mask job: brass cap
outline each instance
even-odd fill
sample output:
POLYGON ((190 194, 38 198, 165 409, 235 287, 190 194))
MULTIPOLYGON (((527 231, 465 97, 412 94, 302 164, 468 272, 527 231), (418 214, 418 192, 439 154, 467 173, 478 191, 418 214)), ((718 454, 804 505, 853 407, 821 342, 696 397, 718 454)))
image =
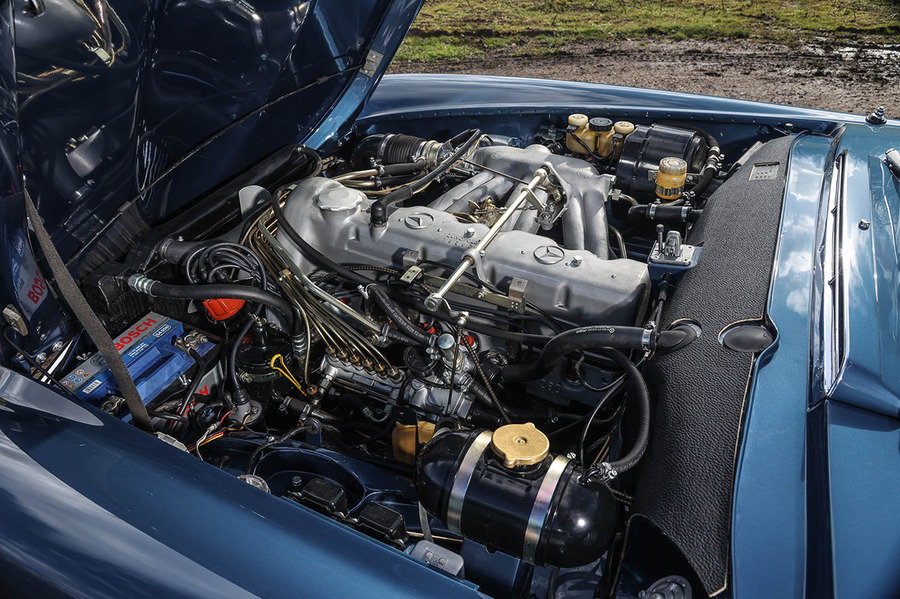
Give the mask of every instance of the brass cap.
POLYGON ((497 429, 492 433, 491 447, 495 454, 504 461, 504 466, 510 468, 538 464, 549 454, 549 440, 532 422, 522 424, 508 424, 497 429))

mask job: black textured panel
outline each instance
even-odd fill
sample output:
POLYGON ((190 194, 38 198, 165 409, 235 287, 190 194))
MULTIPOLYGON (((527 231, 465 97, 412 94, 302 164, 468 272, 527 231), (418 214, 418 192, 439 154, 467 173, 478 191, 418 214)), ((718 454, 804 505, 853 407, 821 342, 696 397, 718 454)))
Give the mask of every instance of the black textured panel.
POLYGON ((649 450, 643 461, 634 504, 635 511, 646 516, 681 548, 710 596, 726 587, 729 568, 731 510, 735 460, 748 380, 755 356, 722 348, 717 338, 724 327, 740 320, 761 318, 764 314, 775 251, 791 138, 782 138, 768 143, 753 156, 753 164, 746 165, 713 194, 689 242, 703 245, 700 263, 685 276, 665 310, 665 323, 680 318, 693 318, 702 325, 702 337, 686 348, 653 361, 643 370, 654 395, 655 409, 649 450), (750 180, 752 165, 761 163, 779 163, 776 177, 750 180))

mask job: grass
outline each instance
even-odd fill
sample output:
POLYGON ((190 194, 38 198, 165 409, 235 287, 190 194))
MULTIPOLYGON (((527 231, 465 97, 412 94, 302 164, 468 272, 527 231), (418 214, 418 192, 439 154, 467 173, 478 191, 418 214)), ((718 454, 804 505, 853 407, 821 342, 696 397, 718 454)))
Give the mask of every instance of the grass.
POLYGON ((500 52, 523 55, 543 55, 556 53, 566 45, 581 42, 655 38, 721 40, 749 39, 753 41, 797 44, 816 39, 835 44, 844 43, 869 44, 900 40, 900 3, 896 0, 796 0, 792 2, 769 0, 643 0, 427 0, 395 59, 417 61, 458 60, 500 52))

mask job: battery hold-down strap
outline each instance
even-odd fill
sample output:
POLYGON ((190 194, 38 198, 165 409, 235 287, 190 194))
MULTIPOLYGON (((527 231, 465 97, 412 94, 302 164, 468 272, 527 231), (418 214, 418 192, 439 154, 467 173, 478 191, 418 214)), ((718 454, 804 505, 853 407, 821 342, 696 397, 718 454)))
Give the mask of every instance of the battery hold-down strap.
POLYGON ((78 320, 92 339, 106 362, 124 398, 135 425, 144 430, 153 433, 150 417, 123 359, 115 347, 114 342, 97 316, 86 300, 56 249, 27 190, 24 190, 24 199, 26 212, 61 294, 75 314, 78 320))

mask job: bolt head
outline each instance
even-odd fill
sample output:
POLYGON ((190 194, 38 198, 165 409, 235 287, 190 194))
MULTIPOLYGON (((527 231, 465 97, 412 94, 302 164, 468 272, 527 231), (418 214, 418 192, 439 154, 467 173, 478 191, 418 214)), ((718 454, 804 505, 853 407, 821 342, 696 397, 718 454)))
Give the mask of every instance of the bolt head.
POLYGON ((45 352, 41 352, 35 357, 35 361, 39 364, 45 363, 47 359, 47 355, 45 352))
POLYGON ((64 346, 64 344, 62 341, 58 341, 53 344, 52 349, 53 352, 58 352, 62 350, 64 346))
POLYGON ((859 221, 858 226, 861 230, 867 230, 871 227, 871 222, 867 219, 863 219, 859 221))
POLYGON ((575 255, 571 260, 571 264, 573 267, 577 267, 581 265, 583 262, 583 257, 579 255, 575 255))

